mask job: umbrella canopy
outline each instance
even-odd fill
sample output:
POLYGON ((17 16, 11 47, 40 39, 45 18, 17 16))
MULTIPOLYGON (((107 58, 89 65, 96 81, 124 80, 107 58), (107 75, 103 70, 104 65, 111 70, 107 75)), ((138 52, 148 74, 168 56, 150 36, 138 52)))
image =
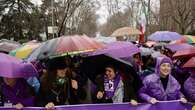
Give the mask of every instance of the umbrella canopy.
POLYGON ((21 46, 20 45, 18 42, 17 42, 5 39, 1 39, 0 42, 0 51, 3 52, 7 52, 8 53, 13 50, 21 46))
POLYGON ((85 73, 90 79, 94 82, 97 75, 99 74, 103 74, 105 70, 105 67, 110 64, 115 65, 113 66, 118 68, 116 69, 120 72, 122 72, 133 77, 134 81, 134 87, 138 90, 141 85, 141 79, 140 81, 139 77, 135 71, 133 67, 130 63, 123 60, 106 55, 98 55, 94 56, 86 57, 83 59, 83 63, 81 65, 81 72, 85 73))
POLYGON ((146 46, 151 47, 157 44, 157 42, 153 41, 147 41, 145 44, 146 46))
POLYGON ((195 65, 195 57, 192 57, 191 59, 186 62, 183 66, 184 67, 191 67, 189 68, 193 67, 194 69, 195 65))
POLYGON ((166 56, 162 54, 158 51, 153 52, 151 55, 154 59, 155 58, 164 56, 166 56))
POLYGON ((42 44, 39 43, 28 43, 26 44, 21 47, 14 50, 9 53, 11 55, 17 57, 15 58, 26 59, 33 50, 37 48, 42 44))
POLYGON ((140 30, 130 27, 123 27, 121 28, 120 28, 114 31, 111 36, 115 37, 122 36, 135 35, 143 34, 140 32, 140 30))
POLYGON ((31 63, 25 63, 21 60, 6 54, 0 53, 0 66, 1 64, 0 71, 0 75, 1 77, 16 78, 27 78, 33 76, 37 76, 38 72, 37 74, 37 71, 31 63))
POLYGON ((141 50, 141 55, 144 56, 150 55, 155 51, 153 49, 142 47, 138 48, 141 50))
POLYGON ((183 37, 177 40, 171 42, 171 44, 178 44, 183 43, 194 44, 195 42, 195 36, 188 35, 184 35, 183 37))
POLYGON ((152 34, 148 37, 150 39, 148 40, 159 41, 170 41, 180 39, 182 36, 179 34, 175 32, 163 31, 158 31, 152 34))
POLYGON ((115 42, 117 41, 115 37, 110 37, 98 36, 99 37, 95 37, 94 39, 99 42, 106 44, 110 43, 115 42))
POLYGON ((31 53, 29 56, 28 61, 30 61, 38 59, 51 58, 61 56, 75 54, 86 52, 93 51, 97 50, 96 49, 104 47, 104 45, 103 44, 96 41, 91 38, 90 38, 85 35, 79 36, 80 35, 77 35, 73 36, 64 36, 57 38, 49 40, 45 42, 31 53))
POLYGON ((183 43, 181 44, 170 44, 165 46, 165 48, 166 48, 172 51, 173 52, 180 50, 188 49, 189 48, 193 48, 193 46, 188 44, 183 43))
POLYGON ((177 51, 173 56, 175 58, 189 57, 195 56, 195 47, 191 47, 193 48, 190 48, 182 50, 177 51))
POLYGON ((131 56, 135 54, 140 52, 140 49, 135 45, 130 42, 120 41, 116 41, 118 42, 113 42, 106 45, 105 48, 99 49, 94 52, 90 53, 88 53, 89 56, 100 55, 100 54, 104 54, 117 58, 126 58, 131 56))

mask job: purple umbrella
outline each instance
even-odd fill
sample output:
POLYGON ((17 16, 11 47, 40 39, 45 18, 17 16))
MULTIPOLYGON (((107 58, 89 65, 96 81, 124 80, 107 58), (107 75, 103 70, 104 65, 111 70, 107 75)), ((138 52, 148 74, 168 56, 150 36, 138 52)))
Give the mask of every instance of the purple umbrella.
POLYGON ((105 48, 96 50, 95 52, 87 54, 91 56, 103 54, 109 55, 116 58, 126 58, 131 56, 135 54, 140 52, 140 49, 136 46, 130 42, 119 41, 115 42, 114 42, 107 44, 105 48))
POLYGON ((192 48, 194 46, 184 43, 182 44, 174 44, 166 45, 165 47, 169 49, 173 52, 184 49, 192 48))
POLYGON ((152 34, 148 37, 150 39, 148 40, 159 41, 170 41, 179 39, 183 36, 175 32, 163 31, 158 31, 152 34))
POLYGON ((0 75, 1 77, 16 78, 27 78, 29 77, 38 75, 37 72, 37 71, 31 63, 26 63, 21 60, 14 57, 10 56, 6 54, 0 53, 0 66, 1 64, 0 71, 0 75))

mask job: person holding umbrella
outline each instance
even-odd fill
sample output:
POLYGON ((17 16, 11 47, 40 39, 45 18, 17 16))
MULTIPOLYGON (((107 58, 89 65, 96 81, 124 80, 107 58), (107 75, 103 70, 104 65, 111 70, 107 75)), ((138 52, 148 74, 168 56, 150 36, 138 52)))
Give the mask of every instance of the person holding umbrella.
POLYGON ((41 79, 41 85, 40 92, 38 98, 38 106, 45 106, 46 109, 51 109, 55 108, 55 105, 75 104, 78 104, 78 92, 79 88, 78 83, 74 78, 73 76, 73 72, 71 70, 65 63, 61 58, 57 58, 49 61, 48 73, 43 75, 41 79))
POLYGON ((171 74, 172 71, 171 71, 173 64, 172 66, 172 62, 170 58, 164 56, 162 57, 158 57, 157 60, 155 69, 155 73, 154 73, 150 75, 145 77, 143 81, 144 86, 140 89, 139 94, 139 96, 145 101, 153 104, 157 103, 159 101, 175 100, 179 100, 184 103, 188 102, 187 101, 184 97, 184 96, 180 91, 180 85, 177 81, 171 74))
POLYGON ((97 92, 96 99, 97 97, 97 102, 102 103, 120 103, 130 101, 132 105, 137 105, 136 96, 133 88, 127 85, 130 85, 126 83, 128 83, 128 79, 123 78, 121 73, 117 70, 115 66, 111 64, 110 64, 105 67, 105 73, 97 76, 96 78, 97 88, 97 92))
POLYGON ((184 92, 186 96, 189 100, 189 101, 194 102, 195 102, 195 71, 193 68, 190 72, 191 74, 189 78, 185 81, 184 86, 184 92))
POLYGON ((6 54, 0 53, 0 66, 1 64, 0 70, 0 74, 1 80, 0 84, 1 98, 1 105, 7 107, 13 107, 17 109, 22 109, 23 107, 30 106, 34 106, 34 103, 35 99, 31 88, 28 84, 25 79, 26 78, 33 76, 37 76, 37 71, 33 66, 31 63, 25 63, 21 60, 14 57, 10 56, 6 54))

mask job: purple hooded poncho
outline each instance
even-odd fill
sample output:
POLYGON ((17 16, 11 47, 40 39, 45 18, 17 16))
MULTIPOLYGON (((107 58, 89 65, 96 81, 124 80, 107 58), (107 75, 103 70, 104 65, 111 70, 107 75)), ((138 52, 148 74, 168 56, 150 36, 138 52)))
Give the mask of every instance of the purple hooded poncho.
POLYGON ((4 99, 4 101, 5 103, 9 101, 10 102, 15 105, 15 104, 20 103, 24 105, 22 106, 34 106, 34 98, 31 94, 30 91, 30 87, 29 89, 27 82, 26 84, 25 80, 21 79, 18 79, 15 85, 12 87, 9 86, 3 82, 2 85, 2 91, 4 99))
POLYGON ((184 86, 184 91, 186 95, 186 96, 189 100, 190 101, 195 102, 195 72, 194 70, 191 74, 191 76, 185 81, 184 86))
POLYGON ((163 63, 170 63, 172 66, 172 62, 170 58, 166 57, 158 57, 157 60, 156 64, 155 73, 147 76, 144 78, 143 83, 144 84, 142 88, 140 89, 139 94, 139 95, 144 101, 149 102, 150 102, 151 98, 155 98, 160 101, 175 100, 177 100, 184 96, 180 93, 180 85, 177 81, 172 75, 171 77, 171 73, 169 73, 167 86, 165 90, 163 87, 163 85, 160 79, 160 65, 163 63))

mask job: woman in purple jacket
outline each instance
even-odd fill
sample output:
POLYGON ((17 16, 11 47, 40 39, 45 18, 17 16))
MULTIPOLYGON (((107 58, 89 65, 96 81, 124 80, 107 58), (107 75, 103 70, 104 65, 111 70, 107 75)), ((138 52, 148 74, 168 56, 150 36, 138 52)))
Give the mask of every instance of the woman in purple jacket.
POLYGON ((195 102, 195 70, 192 70, 191 72, 191 76, 185 81, 184 86, 184 91, 186 95, 186 97, 190 100, 188 101, 195 102))
POLYGON ((177 81, 172 75, 171 77, 172 62, 170 58, 164 56, 162 57, 157 58, 156 66, 155 69, 155 73, 148 76, 144 78, 143 83, 144 84, 142 88, 141 87, 140 92, 139 94, 142 99, 147 102, 154 104, 158 102, 159 101, 176 100, 180 99, 182 101, 180 102, 186 103, 187 101, 184 97, 180 91, 180 85, 177 81))
POLYGON ((34 106, 34 98, 32 89, 27 83, 25 80, 26 79, 18 78, 3 78, 3 81, 1 83, 1 91, 2 93, 4 106, 8 106, 11 107, 15 106, 16 109, 22 109, 23 107, 30 106, 34 106))

